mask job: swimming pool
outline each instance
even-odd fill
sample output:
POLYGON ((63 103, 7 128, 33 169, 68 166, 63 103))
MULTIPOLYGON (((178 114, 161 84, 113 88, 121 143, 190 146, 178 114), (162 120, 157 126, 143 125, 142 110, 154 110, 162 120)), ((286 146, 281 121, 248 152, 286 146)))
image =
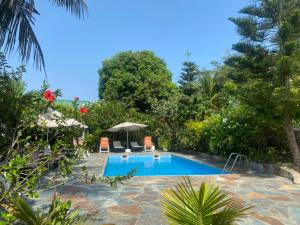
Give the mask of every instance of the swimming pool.
POLYGON ((121 176, 125 175, 133 169, 138 169, 134 176, 172 176, 195 175, 213 175, 222 174, 222 170, 218 168, 210 166, 206 164, 194 161, 181 157, 171 154, 166 155, 160 155, 159 159, 154 159, 154 155, 128 155, 128 159, 123 159, 121 155, 112 155, 108 158, 104 173, 104 176, 121 176))

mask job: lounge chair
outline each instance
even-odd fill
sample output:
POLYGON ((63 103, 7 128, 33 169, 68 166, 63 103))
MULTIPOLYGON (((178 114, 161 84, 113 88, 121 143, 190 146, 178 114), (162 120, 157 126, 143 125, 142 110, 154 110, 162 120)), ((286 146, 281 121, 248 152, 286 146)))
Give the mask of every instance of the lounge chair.
POLYGON ((122 146, 120 141, 113 141, 113 148, 115 152, 125 152, 125 148, 122 146))
POLYGON ((101 137, 99 148, 99 153, 106 153, 110 152, 109 143, 109 141, 107 137, 103 137, 102 139, 101 137))
POLYGON ((151 136, 147 136, 145 137, 144 138, 144 149, 146 152, 149 151, 151 152, 155 150, 155 147, 152 142, 152 138, 151 136))
POLYGON ((131 147, 133 152, 136 151, 142 151, 143 148, 144 147, 137 144, 139 143, 135 142, 130 142, 131 147))

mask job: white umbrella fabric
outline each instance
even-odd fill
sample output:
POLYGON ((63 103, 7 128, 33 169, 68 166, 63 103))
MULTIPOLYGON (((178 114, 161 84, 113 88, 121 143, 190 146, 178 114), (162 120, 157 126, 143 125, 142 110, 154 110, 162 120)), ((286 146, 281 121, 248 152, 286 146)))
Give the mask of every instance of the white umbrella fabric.
POLYGON ((89 127, 85 125, 74 119, 70 118, 63 118, 63 114, 60 112, 56 110, 49 108, 47 111, 39 115, 38 118, 37 124, 40 126, 44 126, 44 127, 48 128, 47 133, 47 142, 48 140, 48 134, 49 128, 66 127, 77 126, 84 129, 88 128, 89 127))
POLYGON ((142 129, 146 127, 147 127, 147 125, 136 123, 129 122, 126 122, 119 124, 107 130, 110 132, 116 132, 121 131, 123 130, 127 132, 127 150, 128 148, 128 132, 131 131, 136 131, 140 129, 142 129))
POLYGON ((65 126, 77 126, 81 128, 86 129, 88 128, 88 126, 81 123, 74 119, 70 118, 71 119, 66 119, 64 122, 65 126))
POLYGON ((51 109, 47 109, 47 111, 39 115, 38 118, 37 124, 40 126, 44 126, 48 128, 55 128, 60 126, 63 125, 63 120, 62 122, 63 114, 55 110, 51 109))

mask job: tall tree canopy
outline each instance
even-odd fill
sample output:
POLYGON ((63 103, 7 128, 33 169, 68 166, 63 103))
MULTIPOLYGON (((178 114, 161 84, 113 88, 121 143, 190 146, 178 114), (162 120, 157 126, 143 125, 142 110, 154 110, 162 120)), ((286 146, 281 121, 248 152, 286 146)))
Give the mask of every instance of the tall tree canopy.
POLYGON ((176 89, 175 84, 171 81, 172 76, 169 70, 167 69, 166 64, 162 59, 154 55, 154 53, 149 51, 142 51, 138 52, 126 51, 127 52, 122 52, 114 56, 110 59, 105 60, 98 72, 99 74, 99 98, 107 100, 116 100, 125 102, 130 107, 134 107, 143 112, 151 109, 151 105, 154 101, 167 99, 176 89))
POLYGON ((183 62, 182 72, 181 72, 179 81, 178 81, 180 89, 182 90, 183 94, 190 96, 194 93, 196 88, 195 81, 196 81, 198 77, 200 72, 198 67, 197 64, 189 59, 183 62))
POLYGON ((239 54, 228 58, 225 63, 233 68, 233 72, 231 78, 240 86, 239 91, 239 98, 258 113, 262 114, 266 117, 272 117, 282 123, 286 133, 287 138, 292 155, 295 168, 300 168, 300 154, 299 147, 297 143, 293 124, 295 120, 299 119, 300 107, 300 42, 300 1, 296 0, 260 0, 246 7, 239 12, 246 16, 229 19, 236 24, 238 33, 243 37, 242 41, 232 46, 239 54))
MULTIPOLYGON (((5 53, 9 53, 16 49, 18 52, 23 62, 28 62, 33 53, 33 59, 36 66, 38 69, 45 68, 45 65, 43 53, 37 38, 33 29, 34 22, 36 21, 36 16, 40 14, 36 8, 34 0, 0 0, 0 47, 4 49, 5 53)), ((84 15, 87 11, 87 6, 84 0, 49 0, 53 5, 64 8, 69 11, 76 16, 80 17, 84 15)))

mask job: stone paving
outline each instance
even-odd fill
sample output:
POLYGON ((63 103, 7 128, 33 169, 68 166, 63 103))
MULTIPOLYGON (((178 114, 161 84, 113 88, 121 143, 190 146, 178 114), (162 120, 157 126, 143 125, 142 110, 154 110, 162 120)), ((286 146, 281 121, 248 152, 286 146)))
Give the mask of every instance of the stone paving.
MULTIPOLYGON (((61 194, 62 198, 71 200, 75 206, 80 206, 82 209, 93 213, 91 220, 88 224, 93 224, 112 223, 118 225, 152 225, 167 224, 161 214, 160 205, 161 196, 160 192, 165 189, 173 186, 179 179, 179 177, 133 177, 124 185, 114 189, 107 185, 102 183, 86 184, 82 181, 74 180, 56 189, 61 194)), ((277 225, 300 225, 300 185, 295 185, 288 179, 276 176, 249 174, 234 175, 208 176, 195 176, 191 177, 193 184, 198 185, 204 181, 211 182, 219 185, 222 189, 232 193, 233 196, 252 204, 254 207, 250 212, 249 217, 237 223, 240 224, 249 224, 264 225, 268 224, 277 225)), ((77 166, 86 165, 90 173, 101 174, 106 161, 107 155, 103 155, 93 154, 89 160, 82 162, 77 166)), ((46 208, 50 200, 54 190, 49 190, 42 193, 40 198, 33 205, 46 208)), ((194 156, 184 156, 196 160, 194 156)))

